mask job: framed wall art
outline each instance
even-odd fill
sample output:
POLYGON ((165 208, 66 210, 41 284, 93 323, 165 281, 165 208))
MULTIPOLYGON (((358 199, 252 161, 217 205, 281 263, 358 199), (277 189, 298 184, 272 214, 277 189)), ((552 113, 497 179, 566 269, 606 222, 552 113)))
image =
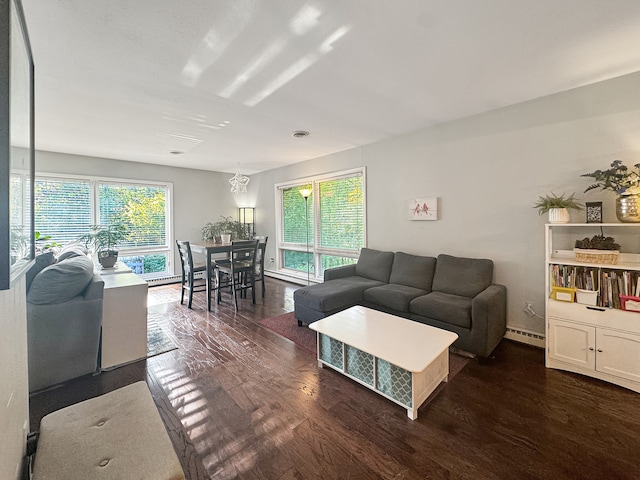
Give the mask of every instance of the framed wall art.
POLYGON ((34 218, 33 214, 34 158, 34 71, 33 60, 21 3, 20 0, 11 0, 0 3, 0 290, 8 289, 28 268, 35 257, 34 218))
POLYGON ((586 202, 585 206, 586 218, 586 223, 602 223, 602 214, 603 202, 586 202))
POLYGON ((415 198, 409 201, 409 220, 438 220, 438 201, 437 197, 422 197, 420 198, 415 198))

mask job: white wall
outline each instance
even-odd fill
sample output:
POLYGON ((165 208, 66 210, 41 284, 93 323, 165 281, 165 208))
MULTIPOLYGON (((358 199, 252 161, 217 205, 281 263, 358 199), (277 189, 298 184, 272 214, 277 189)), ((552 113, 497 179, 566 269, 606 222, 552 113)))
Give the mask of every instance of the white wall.
MULTIPOLYGON (((86 175, 113 178, 149 180, 173 183, 173 208, 174 246, 176 239, 194 241, 201 239, 200 228, 209 221, 217 221, 220 215, 238 217, 237 202, 244 201, 244 197, 236 197, 231 194, 228 180, 233 175, 208 171, 152 165, 148 164, 42 151, 36 151, 36 174, 43 173, 86 175)), ((175 260, 173 267, 174 273, 179 273, 180 269, 179 259, 174 247, 175 260)))
POLYGON ((26 440, 26 433, 28 429, 28 384, 27 361, 27 339, 25 287, 25 278, 23 275, 10 290, 0 291, 0 327, 2 331, 0 338, 0 472, 0 478, 17 480, 20 476, 20 467, 22 458, 25 454, 26 440))
MULTIPOLYGON (((274 184, 301 177, 361 166, 366 166, 367 183, 368 247, 428 255, 449 254, 493 259, 495 263, 495 281, 508 287, 508 326, 545 333, 542 319, 529 317, 522 311, 526 300, 533 301, 535 311, 544 315, 544 225, 546 221, 532 207, 538 196, 549 193, 575 193, 583 201, 604 201, 604 222, 615 221, 614 193, 595 191, 582 193, 591 182, 579 175, 607 166, 620 157, 628 166, 640 162, 640 74, 634 74, 430 128, 363 147, 254 175, 251 188, 256 186, 257 230, 275 240, 275 205, 274 184), (439 196, 439 220, 434 222, 408 221, 407 204, 412 197, 439 196)), ((572 221, 584 223, 584 212, 572 212, 572 221)), ((275 256, 275 242, 269 241, 267 257, 275 256)))

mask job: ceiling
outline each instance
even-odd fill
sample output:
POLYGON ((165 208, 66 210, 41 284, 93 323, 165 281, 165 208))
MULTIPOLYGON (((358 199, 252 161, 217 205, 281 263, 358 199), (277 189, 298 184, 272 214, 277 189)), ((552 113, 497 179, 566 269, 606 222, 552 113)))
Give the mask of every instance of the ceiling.
POLYGON ((441 123, 640 70, 640 0, 308 0, 22 0, 36 65, 36 148, 43 150, 209 170, 250 174, 337 152, 441 123), (308 138, 293 138, 294 130, 309 130, 308 138))

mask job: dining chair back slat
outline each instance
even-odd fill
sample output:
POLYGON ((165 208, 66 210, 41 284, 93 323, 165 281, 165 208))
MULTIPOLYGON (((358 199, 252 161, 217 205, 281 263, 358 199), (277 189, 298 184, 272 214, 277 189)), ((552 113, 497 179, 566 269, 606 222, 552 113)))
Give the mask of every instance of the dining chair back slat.
POLYGON ((249 240, 247 241, 234 241, 231 246, 230 253, 230 260, 228 264, 225 263, 217 265, 218 274, 217 279, 218 286, 217 291, 217 302, 220 303, 221 299, 221 290, 226 286, 230 286, 234 299, 236 311, 238 308, 238 302, 237 298, 238 292, 244 295, 249 288, 252 293, 252 301, 255 305, 255 276, 256 260, 258 245, 258 240, 249 240))
POLYGON ((196 274, 206 271, 206 265, 194 263, 189 241, 177 241, 176 242, 180 256, 181 266, 181 304, 184 304, 184 292, 188 291, 188 308, 192 309, 192 301, 194 292, 206 291, 207 285, 206 278, 196 278, 196 274))

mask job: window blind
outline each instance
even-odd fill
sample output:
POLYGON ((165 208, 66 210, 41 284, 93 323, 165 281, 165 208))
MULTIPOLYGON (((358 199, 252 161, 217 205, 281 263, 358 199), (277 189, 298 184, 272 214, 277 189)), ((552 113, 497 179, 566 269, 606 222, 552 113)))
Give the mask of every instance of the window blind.
POLYGON ((320 226, 319 247, 330 249, 341 249, 358 251, 364 244, 364 210, 362 180, 362 175, 320 182, 318 186, 319 194, 319 222, 320 226))
POLYGON ((138 185, 110 182, 98 182, 98 193, 99 217, 97 223, 103 225, 120 223, 127 226, 129 234, 127 240, 122 243, 121 247, 140 247, 163 246, 167 245, 166 234, 166 220, 165 215, 166 187, 162 186, 138 185))
POLYGON ((35 220, 36 230, 42 234, 51 236, 52 241, 64 244, 76 241, 79 236, 89 230, 92 223, 92 204, 91 185, 90 181, 86 180, 47 178, 36 178, 34 195, 35 209, 35 220))

